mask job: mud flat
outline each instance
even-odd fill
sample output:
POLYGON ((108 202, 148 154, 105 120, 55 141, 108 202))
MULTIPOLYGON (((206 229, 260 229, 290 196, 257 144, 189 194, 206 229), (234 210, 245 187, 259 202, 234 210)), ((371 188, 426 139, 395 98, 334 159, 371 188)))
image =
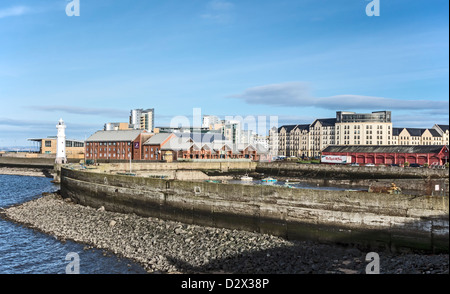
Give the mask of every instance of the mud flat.
POLYGON ((17 175, 22 176, 43 177, 52 177, 53 170, 52 169, 40 168, 29 168, 9 167, 0 167, 0 175, 17 175))

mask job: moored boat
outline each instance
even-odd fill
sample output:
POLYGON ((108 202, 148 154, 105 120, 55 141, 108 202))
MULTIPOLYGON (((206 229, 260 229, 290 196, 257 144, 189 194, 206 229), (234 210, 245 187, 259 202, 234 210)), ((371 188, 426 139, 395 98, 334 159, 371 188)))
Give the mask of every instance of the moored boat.
POLYGON ((277 182, 277 180, 273 178, 269 177, 263 179, 260 181, 265 182, 273 182, 271 183, 276 182, 277 182))
POLYGON ((242 181, 253 181, 253 178, 249 176, 247 175, 249 174, 247 174, 239 179, 242 181))

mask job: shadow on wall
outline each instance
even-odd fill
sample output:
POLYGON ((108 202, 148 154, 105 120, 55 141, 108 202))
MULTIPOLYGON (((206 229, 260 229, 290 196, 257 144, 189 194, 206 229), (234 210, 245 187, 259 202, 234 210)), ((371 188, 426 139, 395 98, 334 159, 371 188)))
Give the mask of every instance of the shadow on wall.
MULTIPOLYGON (((227 237, 221 236, 227 246, 212 249, 199 248, 203 253, 213 249, 220 258, 210 259, 205 255, 196 257, 195 261, 187 261, 178 256, 165 256, 169 263, 177 268, 181 273, 198 273, 253 274, 366 274, 366 268, 370 261, 366 261, 366 255, 370 252, 379 253, 381 266, 380 273, 400 273, 421 274, 423 268, 429 267, 431 255, 425 255, 425 258, 414 257, 414 264, 408 264, 408 258, 405 254, 417 254, 430 253, 430 250, 415 250, 408 248, 408 237, 411 242, 417 242, 414 236, 404 236, 393 228, 389 238, 398 239, 396 244, 386 244, 382 239, 379 243, 367 240, 365 234, 353 233, 353 239, 366 240, 356 244, 349 244, 347 239, 340 240, 336 238, 333 242, 299 241, 292 241, 292 246, 288 245, 264 250, 243 250, 239 253, 235 253, 236 249, 227 237), (396 254, 391 251, 393 246, 395 250, 403 254, 396 254)), ((447 227, 447 237, 438 244, 442 247, 435 248, 437 252, 448 252, 448 225, 447 227)), ((433 257, 439 262, 448 257, 436 255, 433 257)), ((367 234, 375 234, 386 235, 386 232, 372 231, 367 234)), ((428 238, 430 244, 430 237, 419 233, 418 238, 428 238)), ((422 225, 422 223, 410 223, 409 226, 422 225)), ((435 263, 435 268, 441 266, 435 263)), ((399 228, 405 224, 398 224, 399 228)), ((442 220, 441 216, 435 219, 442 220)))
POLYGON ((194 265, 179 258, 170 256, 166 256, 167 261, 174 266, 181 272, 190 274, 205 273, 248 274, 307 274, 356 273, 364 273, 365 269, 365 265, 364 261, 366 253, 361 251, 356 248, 349 248, 309 243, 302 243, 296 242, 297 244, 293 246, 283 246, 265 250, 245 251, 241 253, 232 255, 228 255, 224 252, 224 257, 209 261, 201 255, 196 262, 201 265, 194 265))

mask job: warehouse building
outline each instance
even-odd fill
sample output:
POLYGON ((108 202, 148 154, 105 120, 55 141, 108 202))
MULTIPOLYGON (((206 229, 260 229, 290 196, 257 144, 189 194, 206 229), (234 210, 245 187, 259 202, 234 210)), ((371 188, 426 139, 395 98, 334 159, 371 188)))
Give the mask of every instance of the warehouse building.
POLYGON ((371 164, 387 164, 385 165, 396 164, 402 165, 407 162, 410 164, 416 164, 443 165, 449 161, 449 150, 448 145, 398 145, 396 146, 329 146, 322 151, 322 156, 332 156, 341 157, 346 156, 346 163, 371 164))

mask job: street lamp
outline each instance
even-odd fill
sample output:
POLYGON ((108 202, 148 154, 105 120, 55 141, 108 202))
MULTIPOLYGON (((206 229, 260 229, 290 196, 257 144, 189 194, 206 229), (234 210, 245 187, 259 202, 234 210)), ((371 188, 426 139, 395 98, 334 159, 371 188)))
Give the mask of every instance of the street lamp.
POLYGON ((127 154, 129 155, 130 163, 130 175, 132 172, 132 166, 131 153, 127 154))

